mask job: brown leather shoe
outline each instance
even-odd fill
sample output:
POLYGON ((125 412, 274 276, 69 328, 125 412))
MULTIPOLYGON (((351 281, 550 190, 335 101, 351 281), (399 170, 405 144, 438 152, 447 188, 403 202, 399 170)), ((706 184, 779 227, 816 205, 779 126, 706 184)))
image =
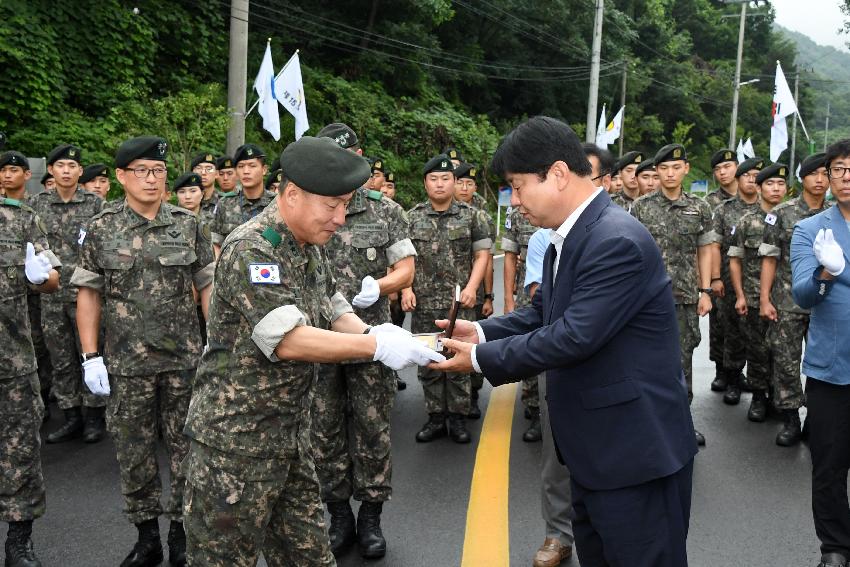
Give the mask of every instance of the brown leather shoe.
POLYGON ((533 567, 556 567, 566 560, 570 558, 572 554, 572 550, 571 546, 562 544, 557 538, 546 538, 543 544, 536 553, 533 562, 533 567))

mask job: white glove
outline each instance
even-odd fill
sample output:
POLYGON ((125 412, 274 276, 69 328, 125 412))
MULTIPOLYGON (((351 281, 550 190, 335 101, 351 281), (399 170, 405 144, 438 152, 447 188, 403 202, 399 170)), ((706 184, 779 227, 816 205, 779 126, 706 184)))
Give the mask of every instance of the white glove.
POLYGON ((845 260, 843 251, 839 244, 835 241, 832 229, 820 229, 815 239, 813 246, 814 253, 818 261, 830 275, 837 277, 845 270, 845 260))
POLYGON ((372 276, 367 276, 363 278, 360 292, 353 298, 352 303, 353 306, 359 308, 367 308, 374 304, 380 298, 380 287, 377 281, 372 276))
POLYGON ((35 285, 41 285, 48 279, 52 266, 51 262, 42 254, 35 255, 34 245, 29 241, 26 246, 25 273, 28 280, 35 285))
POLYGON ((83 361, 84 381, 89 390, 95 395, 106 396, 110 395, 110 388, 107 370, 104 364, 102 356, 83 361))
POLYGON ((396 333, 383 332, 375 334, 376 342, 376 349, 373 361, 379 361, 394 370, 399 370, 414 365, 424 366, 432 362, 442 362, 446 360, 443 355, 427 347, 419 341, 410 337, 406 337, 396 333))
POLYGON ((402 328, 391 323, 384 323, 382 324, 371 327, 368 334, 372 335, 383 334, 393 334, 408 337, 412 337, 412 333, 402 328))

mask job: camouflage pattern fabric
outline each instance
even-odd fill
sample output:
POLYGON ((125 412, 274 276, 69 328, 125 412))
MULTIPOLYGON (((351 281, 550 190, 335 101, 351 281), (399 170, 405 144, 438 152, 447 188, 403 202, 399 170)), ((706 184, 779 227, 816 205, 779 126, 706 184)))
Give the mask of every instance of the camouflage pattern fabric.
POLYGON ((807 332, 809 323, 809 315, 781 310, 777 312, 779 318, 777 322, 769 322, 766 336, 772 362, 772 370, 770 382, 774 393, 773 399, 775 407, 780 410, 793 409, 798 409, 804 405, 805 397, 801 379, 800 366, 803 349, 802 344, 807 332))
MULTIPOLYGON (((709 359, 722 367, 723 363, 723 333, 719 314, 720 304, 717 297, 712 296, 712 310, 709 314, 709 359)), ((725 201, 736 197, 729 194, 722 188, 718 188, 707 195, 704 199, 713 213, 720 204, 725 201)))
POLYGON ((768 328, 768 320, 760 318, 758 307, 754 308, 749 308, 746 316, 738 316, 738 323, 740 327, 740 333, 745 342, 745 354, 747 371, 746 376, 749 387, 754 390, 767 390, 771 372, 770 353, 766 336, 768 328))
POLYGON ((47 393, 50 391, 53 381, 53 369, 49 352, 47 348, 41 322, 41 294, 30 291, 28 291, 27 297, 28 313, 30 322, 31 336, 34 348, 36 358, 39 381, 42 392, 47 393))
MULTIPOLYGON (((727 291, 725 297, 717 299, 718 307, 718 317, 723 333, 723 367, 729 371, 742 371, 746 363, 746 350, 745 337, 742 333, 742 328, 740 322, 740 317, 735 309, 736 296, 733 291, 727 291)), ((732 290, 728 286, 726 290, 732 290)))
POLYGON ((623 191, 620 191, 611 196, 612 202, 616 204, 631 214, 635 200, 630 197, 623 191))
POLYGON ((761 258, 759 254, 759 249, 763 241, 765 227, 769 225, 769 221, 775 221, 775 215, 761 210, 745 214, 738 222, 734 240, 727 253, 730 258, 739 258, 741 262, 742 284, 744 294, 748 308, 758 311, 760 303, 760 292, 761 258))
POLYGON ((679 331, 681 362, 687 385, 689 404, 693 398, 692 382, 693 384, 693 366, 692 362, 694 349, 701 343, 701 334, 699 326, 699 320, 696 304, 676 304, 676 312, 679 331))
POLYGON ((218 190, 214 190, 212 196, 207 200, 202 199, 200 207, 199 216, 202 224, 211 227, 214 220, 218 203, 222 195, 218 190))
POLYGON ((481 194, 476 191, 473 193, 470 205, 480 210, 487 212, 488 208, 487 201, 481 194))
POLYGON ((712 212, 723 202, 736 197, 736 195, 732 195, 726 192, 722 187, 719 187, 704 197, 704 201, 709 205, 709 208, 712 212))
POLYGON ((245 197, 243 190, 240 185, 234 192, 221 194, 215 208, 214 217, 209 227, 211 231, 213 244, 221 245, 226 237, 237 227, 256 216, 274 201, 275 194, 269 191, 263 191, 259 198, 252 200, 245 197))

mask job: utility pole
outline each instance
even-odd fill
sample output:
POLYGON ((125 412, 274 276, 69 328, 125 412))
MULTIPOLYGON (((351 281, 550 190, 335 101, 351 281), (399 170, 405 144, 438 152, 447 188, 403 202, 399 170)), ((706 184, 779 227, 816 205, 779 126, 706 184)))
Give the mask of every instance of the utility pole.
POLYGON ((230 36, 229 49, 228 84, 228 97, 227 101, 231 116, 231 124, 227 136, 227 154, 232 155, 236 148, 244 143, 245 133, 245 116, 247 93, 247 59, 249 0, 231 0, 230 36))
POLYGON ((830 114, 830 102, 828 99, 827 103, 827 107, 825 123, 824 144, 824 152, 826 152, 828 141, 829 122, 830 114))
POLYGON ((594 28, 592 46, 589 95, 587 117, 586 141, 590 143, 594 143, 596 138, 597 110, 598 94, 601 52, 601 40, 604 8, 603 6, 604 0, 596 0, 594 28))
POLYGON ((623 109, 623 115, 621 120, 621 124, 619 140, 619 157, 622 157, 624 146, 624 135, 625 115, 624 108, 626 101, 627 74, 628 72, 628 60, 624 60, 623 65, 623 71, 621 95, 621 109, 623 109))
POLYGON ((741 3, 741 11, 737 52, 736 67, 734 81, 733 99, 729 140, 729 148, 735 149, 736 129, 740 84, 740 80, 742 61, 743 45, 745 28, 747 0, 741 3))
MULTIPOLYGON (((790 167, 791 172, 795 171, 796 144, 797 122, 796 112, 792 117, 792 133, 791 142, 790 167)), ((794 97, 795 105, 798 105, 799 70, 797 70, 795 74, 794 91, 794 97)), ((797 106, 798 110, 799 106, 797 106)))

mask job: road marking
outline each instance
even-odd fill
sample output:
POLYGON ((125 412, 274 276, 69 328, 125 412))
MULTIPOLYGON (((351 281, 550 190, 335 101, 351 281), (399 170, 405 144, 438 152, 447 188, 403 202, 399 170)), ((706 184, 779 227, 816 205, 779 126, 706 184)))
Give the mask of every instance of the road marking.
POLYGON ((515 382, 492 389, 477 451, 470 492, 462 560, 461 567, 509 567, 509 465, 511 432, 517 388, 515 382))

